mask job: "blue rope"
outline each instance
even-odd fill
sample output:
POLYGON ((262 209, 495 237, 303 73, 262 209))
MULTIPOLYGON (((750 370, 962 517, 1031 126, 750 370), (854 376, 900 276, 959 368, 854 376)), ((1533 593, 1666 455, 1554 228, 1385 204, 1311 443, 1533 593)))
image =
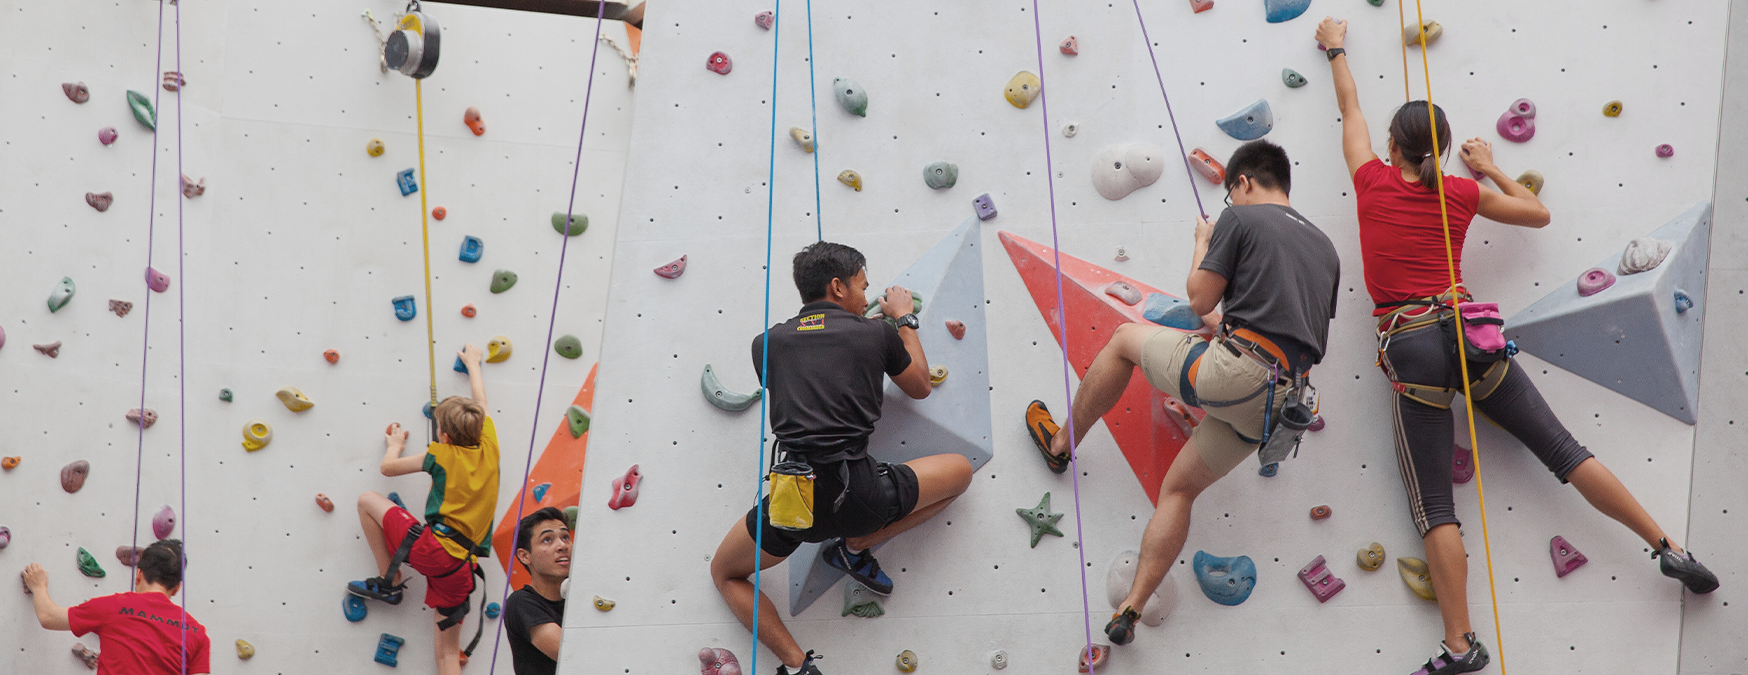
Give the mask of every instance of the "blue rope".
MULTIPOLYGON (((765 271, 761 348, 760 384, 761 388, 759 421, 760 427, 759 441, 756 453, 757 471, 755 483, 755 500, 756 522, 761 524, 755 532, 755 562, 753 576, 754 583, 751 660, 749 672, 756 673, 759 641, 760 610, 762 605, 762 549, 765 516, 763 498, 764 478, 766 474, 765 459, 765 425, 767 418, 769 356, 771 271, 774 212, 774 172, 777 131, 777 101, 780 42, 782 19, 781 0, 776 0, 774 12, 772 75, 772 91, 770 103, 771 119, 770 123, 767 184, 767 219, 765 271)), ((817 144, 815 158, 817 164, 817 144)))
POLYGON ((816 233, 818 241, 823 241, 823 214, 821 204, 819 163, 820 143, 820 131, 817 120, 817 96, 814 59, 813 36, 811 18, 811 0, 806 0, 807 14, 808 47, 809 53, 808 59, 810 88, 810 103, 812 111, 812 132, 814 140, 813 162, 816 199, 816 233))

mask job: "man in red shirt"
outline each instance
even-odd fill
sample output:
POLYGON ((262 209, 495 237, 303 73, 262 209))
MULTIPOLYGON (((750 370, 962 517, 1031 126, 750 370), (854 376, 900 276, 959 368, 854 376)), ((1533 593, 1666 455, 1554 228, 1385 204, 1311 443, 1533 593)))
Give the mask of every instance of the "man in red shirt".
POLYGON ((21 575, 32 598, 37 618, 43 629, 70 631, 79 637, 94 632, 103 640, 97 668, 99 675, 193 675, 210 673, 209 661, 210 643, 204 627, 171 600, 180 587, 184 568, 181 541, 167 538, 151 544, 140 553, 134 576, 134 592, 97 597, 70 608, 59 607, 49 596, 46 571, 36 562, 27 566, 21 575))

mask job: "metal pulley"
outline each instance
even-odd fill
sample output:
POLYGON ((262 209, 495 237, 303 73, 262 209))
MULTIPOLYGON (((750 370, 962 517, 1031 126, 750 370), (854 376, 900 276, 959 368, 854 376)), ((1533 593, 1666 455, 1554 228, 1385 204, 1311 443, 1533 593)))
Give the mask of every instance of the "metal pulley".
POLYGON ((383 58, 387 66, 415 79, 422 79, 431 75, 437 66, 439 57, 441 32, 438 24, 430 17, 422 13, 419 2, 413 0, 408 3, 406 12, 397 23, 397 29, 386 38, 383 47, 383 58))

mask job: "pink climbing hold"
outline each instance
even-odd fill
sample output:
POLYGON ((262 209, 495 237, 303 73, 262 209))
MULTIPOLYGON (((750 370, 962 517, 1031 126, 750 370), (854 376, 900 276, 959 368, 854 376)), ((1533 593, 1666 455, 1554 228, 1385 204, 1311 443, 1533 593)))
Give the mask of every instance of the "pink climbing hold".
POLYGON ((965 323, 955 320, 949 320, 944 323, 949 332, 955 339, 963 340, 966 330, 965 323))
POLYGON ((88 101, 89 97, 89 92, 87 86, 82 82, 68 82, 62 84, 63 93, 73 102, 77 104, 82 104, 88 101))
POLYGON ((1656 147, 1655 152, 1656 156, 1660 158, 1668 158, 1674 156, 1674 150, 1671 144, 1662 144, 1656 147))
POLYGON ((1322 430, 1326 425, 1325 420, 1319 415, 1317 415, 1310 426, 1308 427, 1308 431, 1314 432, 1322 430))
POLYGON ((1535 135, 1535 126, 1534 119, 1536 115, 1535 105, 1527 99, 1518 99, 1511 106, 1498 120, 1496 124, 1496 131, 1503 137, 1511 141, 1520 143, 1529 141, 1535 135))
POLYGON ((60 341, 47 344, 34 344, 33 348, 51 358, 58 358, 58 351, 62 344, 60 341))
POLYGON ((755 24, 765 30, 770 30, 774 25, 775 18, 773 11, 763 11, 755 15, 755 24))
POLYGON ((1072 35, 1060 42, 1059 48, 1062 54, 1073 56, 1078 54, 1078 42, 1076 37, 1072 35))
POLYGON ((147 285, 152 291, 161 293, 167 290, 170 285, 170 280, 168 276, 155 270, 154 268, 148 267, 146 274, 147 285))
POLYGON ((1114 281, 1107 285, 1104 290, 1106 294, 1118 299, 1127 305, 1133 306, 1140 303, 1143 298, 1138 289, 1125 281, 1114 281))
POLYGON ((1187 440, 1193 434, 1193 430, 1199 423, 1184 403, 1172 397, 1166 396, 1162 405, 1168 419, 1173 422, 1176 426, 1182 438, 1187 440))
POLYGON ((656 275, 669 279, 676 279, 683 275, 685 271, 687 262, 687 256, 683 255, 682 257, 662 266, 657 267, 653 270, 656 275))
POLYGON ((178 71, 165 71, 162 76, 162 85, 165 90, 175 92, 186 85, 186 80, 178 71))
POLYGON ((126 301, 111 299, 109 302, 109 309, 119 317, 124 317, 132 310, 133 303, 126 301))
POLYGON ((184 173, 181 177, 182 192, 185 198, 193 198, 204 194, 205 188, 204 181, 204 177, 196 181, 184 173))
POLYGON ((1615 275, 1607 270, 1600 268, 1592 268, 1581 275, 1577 282, 1577 291, 1581 297, 1593 295, 1612 286, 1616 280, 1615 275))
POLYGON ((118 560, 124 565, 131 567, 136 566, 140 555, 144 550, 144 548, 130 545, 125 545, 116 547, 115 554, 118 560))
POLYGON ((152 523, 153 532, 158 541, 167 538, 174 531, 177 519, 174 510, 166 504, 153 516, 152 523))
POLYGON ((85 200, 87 204, 99 212, 105 212, 111 205, 113 201, 113 196, 111 192, 95 193, 88 192, 85 196, 85 200))
POLYGON ((1587 558, 1561 536, 1556 535, 1550 539, 1550 554, 1558 578, 1562 578, 1581 566, 1588 562, 1587 558))
POLYGON ((118 139, 118 133, 114 127, 104 127, 99 130, 98 134, 98 138, 101 143, 106 146, 113 144, 118 139))
POLYGON ((76 460, 63 467, 60 477, 63 490, 69 493, 76 493, 83 487, 88 477, 90 467, 88 462, 84 460, 76 460))
POLYGON ((1214 0, 1189 0, 1189 3, 1194 13, 1200 13, 1211 9, 1214 5, 1214 0))
POLYGON ((1460 446, 1454 446, 1453 453, 1453 462, 1452 479, 1454 484, 1465 484, 1473 478, 1474 474, 1471 455, 1469 450, 1460 446))
POLYGON ((633 465, 623 476, 614 478, 612 483, 614 491, 608 503, 609 509, 616 510, 634 505, 638 496, 638 491, 642 476, 637 465, 633 465))
POLYGON ((699 655, 701 663, 701 675, 742 675, 742 671, 738 660, 733 653, 726 649, 705 647, 700 650, 699 655))
POLYGON ((93 650, 81 643, 76 643, 71 649, 72 653, 80 658, 89 669, 97 669, 99 660, 99 653, 93 650))
POLYGON ((153 426, 158 418, 158 414, 154 410, 137 408, 129 410, 124 417, 129 421, 135 423, 142 428, 149 428, 153 426))
POLYGON ((1345 581, 1335 577, 1327 568, 1325 558, 1319 555, 1309 564, 1300 570, 1297 575, 1299 579, 1314 595, 1322 604, 1345 588, 1345 581))
POLYGON ((707 62, 707 69, 722 75, 728 74, 732 69, 732 63, 729 57, 725 53, 718 51, 710 55, 707 62))

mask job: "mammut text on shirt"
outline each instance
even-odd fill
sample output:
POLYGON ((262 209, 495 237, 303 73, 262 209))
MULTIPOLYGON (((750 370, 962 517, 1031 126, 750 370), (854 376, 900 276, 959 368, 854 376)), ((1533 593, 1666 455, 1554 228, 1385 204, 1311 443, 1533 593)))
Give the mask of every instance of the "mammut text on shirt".
MULTIPOLYGON (((1403 180, 1399 169, 1374 158, 1354 173, 1360 239, 1366 286, 1374 303, 1386 303, 1441 295, 1450 288, 1451 276, 1445 253, 1444 225, 1436 186, 1429 187, 1403 180)), ((1457 280, 1461 282, 1461 257, 1467 229, 1478 208, 1480 190, 1475 180, 1448 175, 1444 178, 1452 257, 1457 267, 1457 280)), ((1392 308, 1377 308, 1373 315, 1387 313, 1392 308)))
POLYGON ((1320 361, 1326 349, 1328 326, 1335 313, 1340 271, 1339 255, 1326 235, 1291 207, 1271 204, 1237 205, 1227 209, 1213 229, 1209 247, 1199 268, 1226 277, 1223 313, 1225 320, 1273 337, 1290 339, 1309 352, 1313 363, 1320 361))
MULTIPOLYGON (((432 487, 428 495, 425 513, 427 524, 440 521, 476 544, 476 555, 485 555, 499 489, 499 448, 493 420, 487 415, 483 421, 479 446, 462 447, 444 443, 433 443, 428 446, 422 469, 432 476, 432 487)), ((458 559, 465 559, 469 552, 461 545, 446 537, 438 536, 438 540, 447 552, 458 559)))
MULTIPOLYGON (((905 372, 912 360, 895 327, 887 322, 852 315, 834 302, 822 301, 805 304, 797 316, 770 329, 770 372, 765 379, 773 434, 786 450, 805 454, 810 461, 823 462, 859 458, 865 454, 865 442, 882 413, 884 378, 905 372)), ((755 372, 761 372, 763 338, 762 334, 752 341, 752 356, 755 372)))
POLYGON ((537 626, 550 623, 562 625, 566 601, 562 598, 558 600, 548 600, 535 591, 531 585, 525 585, 508 597, 505 606, 505 629, 508 635, 513 659, 513 668, 516 675, 555 675, 556 661, 548 656, 532 643, 532 633, 537 626))
POLYGON ((78 637, 94 632, 101 638, 98 675, 162 675, 166 673, 206 674, 211 672, 209 664, 210 643, 204 627, 161 592, 127 592, 94 598, 68 609, 69 628, 78 637))

